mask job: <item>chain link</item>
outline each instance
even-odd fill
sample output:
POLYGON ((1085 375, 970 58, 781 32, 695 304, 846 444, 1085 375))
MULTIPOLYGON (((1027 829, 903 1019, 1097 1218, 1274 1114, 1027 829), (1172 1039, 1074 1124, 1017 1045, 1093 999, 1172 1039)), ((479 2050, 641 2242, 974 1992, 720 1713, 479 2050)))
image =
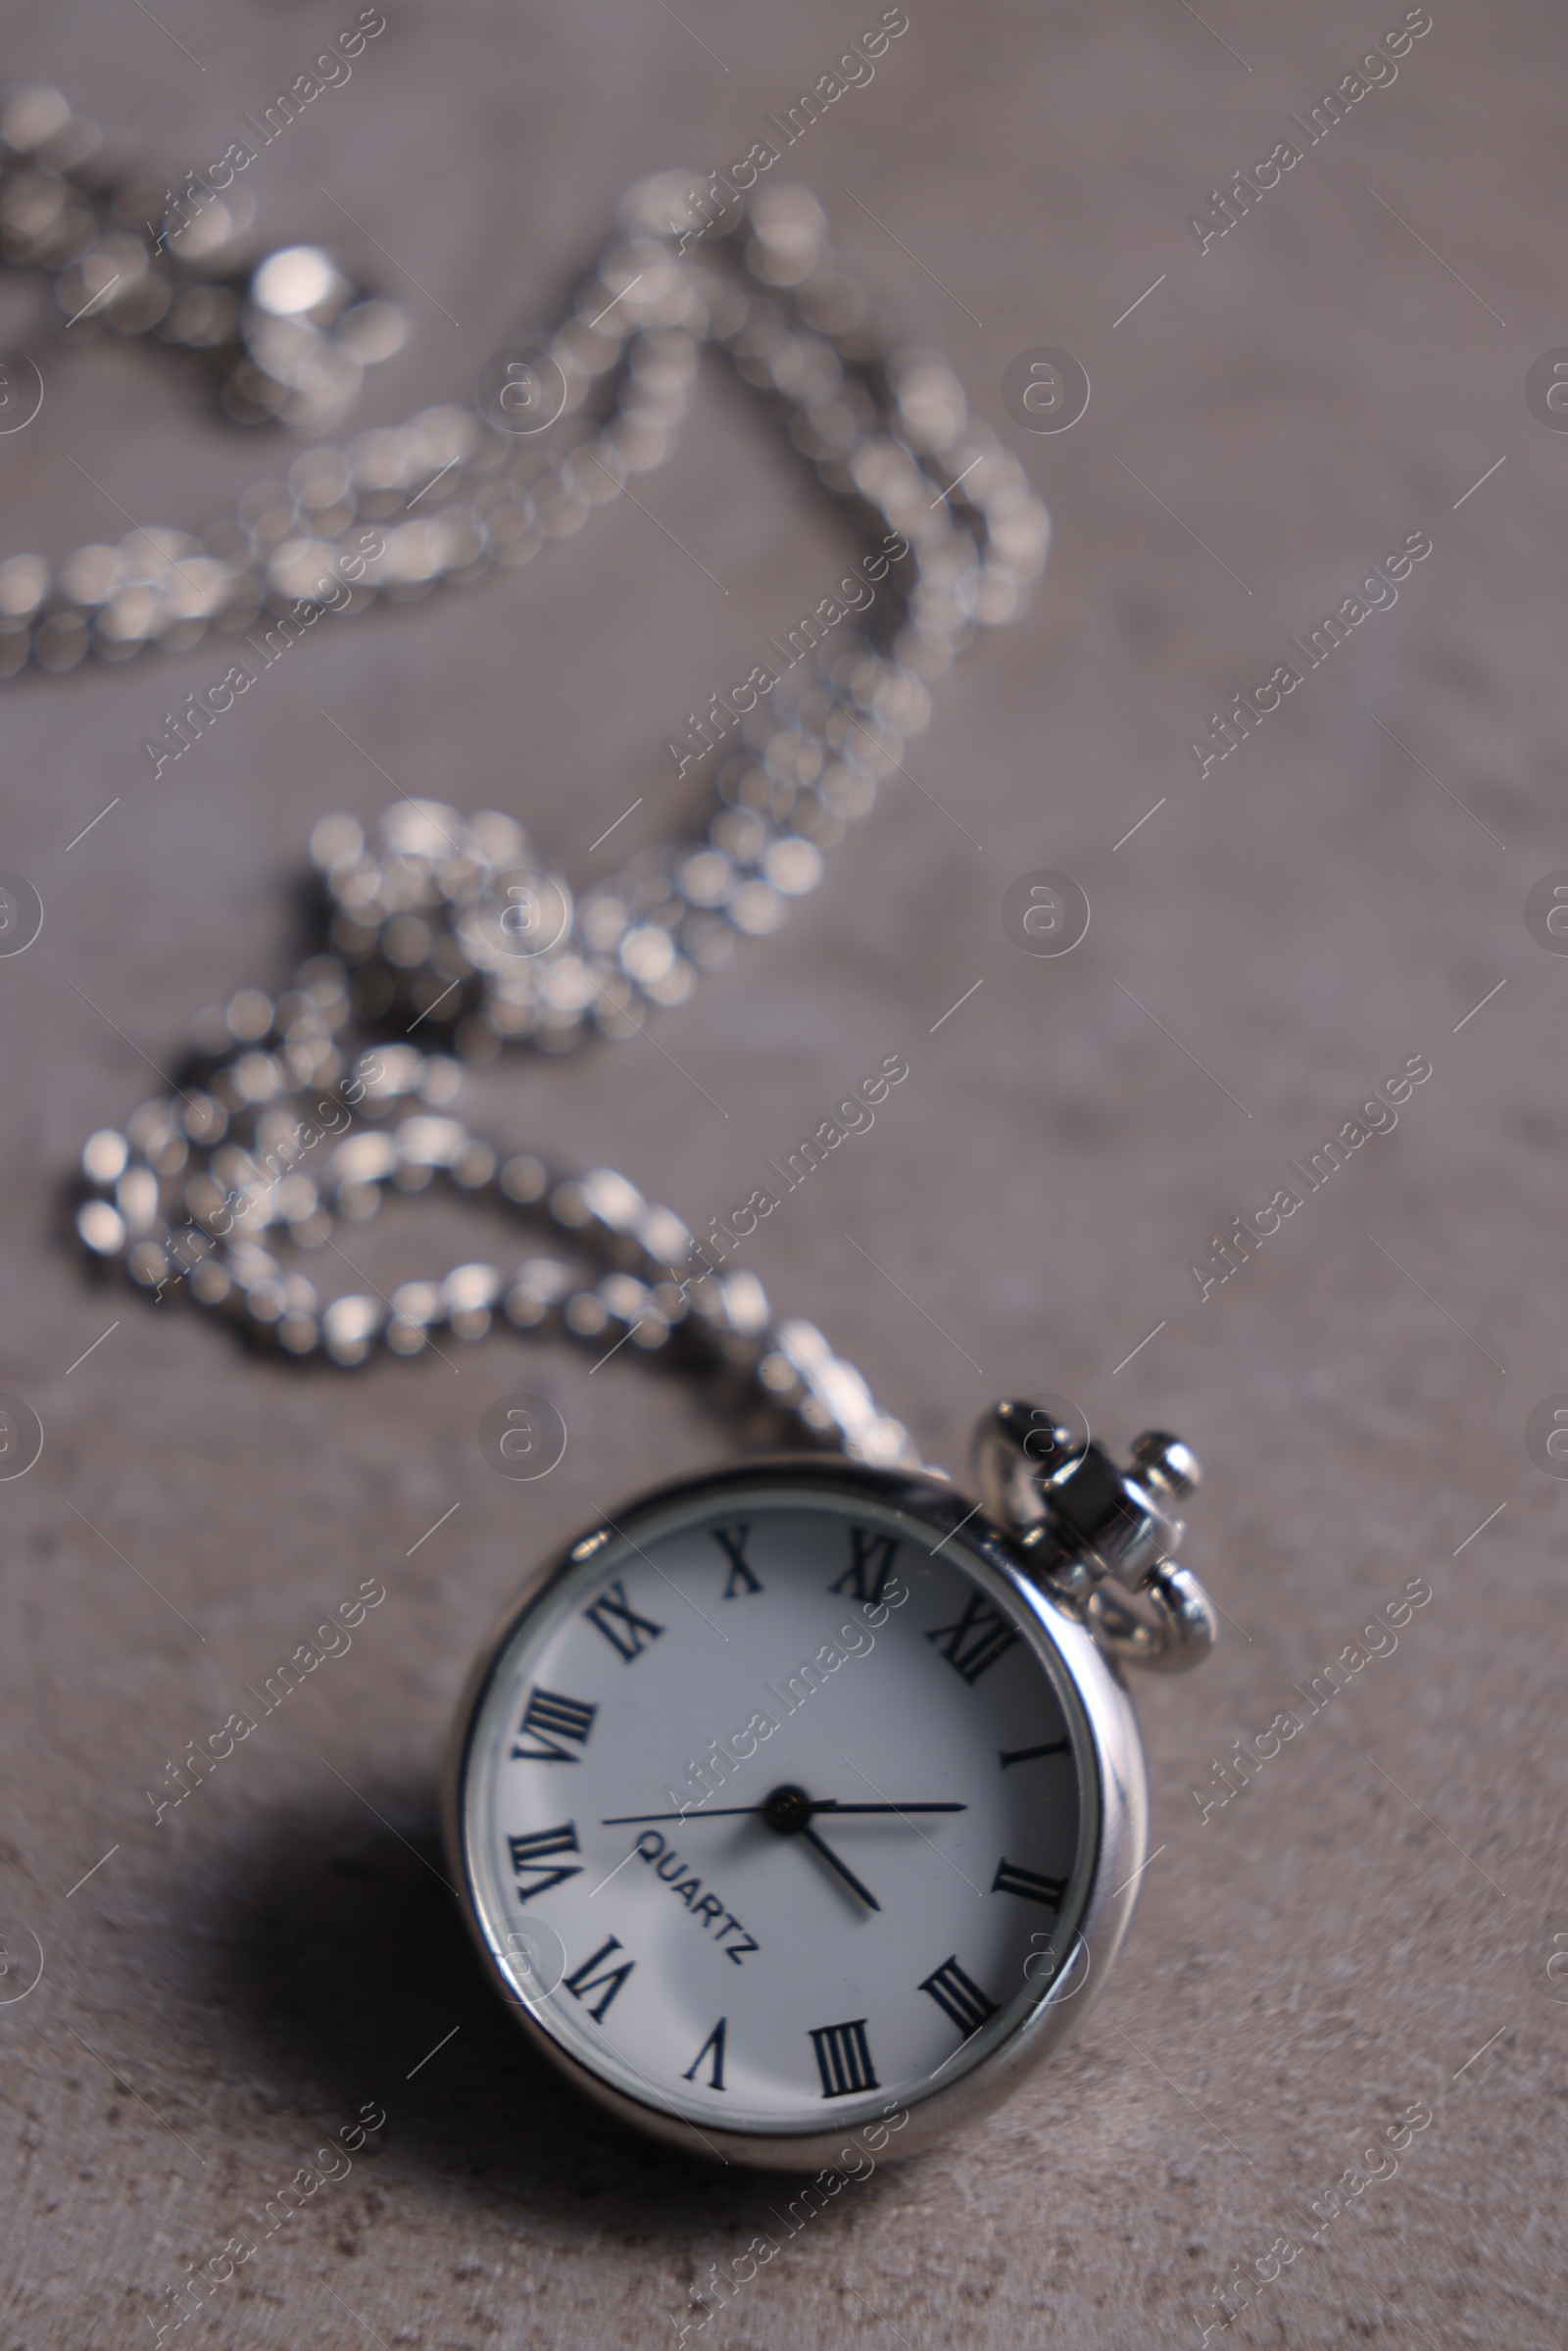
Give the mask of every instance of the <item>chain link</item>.
MULTIPOLYGON (((368 1041, 360 1006, 368 980, 404 988, 408 970, 374 959, 352 971, 338 955, 312 954, 276 1001, 251 987, 200 1017, 177 1085, 85 1145, 75 1228, 87 1250, 158 1299, 176 1295, 236 1324, 257 1347, 356 1367, 379 1351, 410 1359, 449 1336, 475 1343, 499 1323, 520 1333, 571 1337, 606 1354, 624 1343, 646 1356, 665 1356, 860 1459, 893 1463, 917 1458, 905 1429, 877 1408, 861 1377, 803 1319, 775 1319, 755 1274, 708 1270, 691 1233, 671 1210, 650 1204, 626 1178, 606 1167, 564 1178, 530 1150, 499 1151, 453 1112, 463 1065, 401 1040, 368 1041), (463 1263, 438 1280, 408 1280, 390 1294, 348 1293, 323 1303, 315 1283, 278 1253, 283 1245, 311 1253, 376 1213, 385 1189, 420 1194, 437 1182, 459 1198, 542 1224, 572 1255, 529 1254, 510 1273, 490 1262, 463 1263)), ((471 899, 443 853, 410 844, 416 825, 466 842, 483 832, 504 847, 508 819, 491 815, 466 826, 450 808, 402 803, 383 817, 381 863, 426 911, 456 917, 471 899)), ((342 867, 326 864, 327 902, 342 910, 342 867)))
POLYGON ((251 191, 230 181, 223 197, 193 179, 177 193, 111 171, 102 161, 99 128, 50 87, 10 90, 0 105, 0 259, 49 276, 53 324, 79 345, 100 338, 144 338, 176 354, 235 423, 281 420, 302 431, 329 430, 357 395, 366 368, 392 356, 406 338, 407 321, 396 304, 366 297, 320 248, 289 246, 245 266, 237 254, 257 209, 251 191))
MULTIPOLYGON (((520 1046, 559 1053, 593 1033, 629 1038, 725 960, 738 938, 772 932, 929 718, 929 688, 978 627, 1013 618, 1045 562, 1050 524, 1019 465, 968 413, 959 383, 940 355, 897 345, 869 298, 832 254, 821 210, 804 189, 764 186, 698 233, 684 174, 662 173, 634 186, 570 314, 532 354, 533 378, 564 393, 549 431, 520 437, 474 407, 448 406, 297 458, 285 481, 258 485, 204 541, 155 528, 50 563, 27 554, 0 562, 0 673, 189 646, 309 600, 357 528, 373 521, 382 550, 346 593, 354 610, 529 563, 665 460, 691 399, 706 343, 772 406, 793 445, 876 548, 905 547, 863 618, 846 612, 734 726, 690 826, 576 898, 512 817, 407 799, 385 812, 372 840, 351 816, 323 817, 311 840, 320 889, 317 947, 276 1001, 252 988, 200 1017, 176 1087, 86 1145, 77 1228, 86 1249, 161 1298, 172 1288, 287 1354, 360 1365, 378 1350, 416 1356, 443 1332, 472 1342, 498 1323, 679 1358, 859 1459, 914 1463, 914 1445, 809 1323, 774 1316, 754 1274, 688 1271, 696 1246, 682 1221, 609 1169, 563 1177, 530 1151, 500 1151, 452 1112, 463 1067, 520 1046), (329 1301, 273 1251, 281 1238, 309 1252, 375 1210, 385 1186, 419 1192, 434 1182, 545 1223, 579 1260, 532 1255, 509 1275, 490 1263, 329 1301)), ((125 223, 81 193, 61 124, 29 153, 14 101, 0 117, 0 234, 7 257, 82 270, 125 223), (54 185, 70 229, 18 255, 15 192, 54 185)))

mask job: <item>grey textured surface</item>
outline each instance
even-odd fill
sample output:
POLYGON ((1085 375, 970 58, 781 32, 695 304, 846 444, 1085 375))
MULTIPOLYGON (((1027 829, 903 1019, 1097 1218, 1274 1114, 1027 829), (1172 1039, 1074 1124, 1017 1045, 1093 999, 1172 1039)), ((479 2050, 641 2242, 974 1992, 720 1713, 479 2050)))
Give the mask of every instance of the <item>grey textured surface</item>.
MULTIPOLYGON (((148 2340, 166 2293, 371 2099, 385 2131, 174 2338, 228 2344, 657 2346, 689 2323, 722 2345, 1196 2345, 1228 2280, 1253 2278, 1241 2343, 1548 2347, 1561 2341, 1563 2090, 1568 2022, 1529 1946, 1568 1915, 1561 1847, 1564 1495, 1524 1454, 1527 1412, 1568 1381, 1563 1335, 1563 963, 1526 935, 1526 891, 1568 858, 1561 652, 1565 442, 1526 413, 1525 367, 1562 337, 1562 18, 1545 0, 1433 9, 1433 31, 1233 232, 1200 256, 1185 217, 1353 62, 1385 19, 1351 7, 910 5, 911 30, 788 159, 821 194, 856 264, 958 370, 1053 505, 1057 541, 1033 612, 963 660, 909 764, 962 827, 898 778, 797 918, 658 1032, 727 1115, 637 1043, 485 1081, 494 1121, 574 1162, 611 1161, 694 1221, 742 1192, 873 1053, 906 1052, 912 1077, 756 1244, 771 1295, 819 1320, 935 1456, 959 1466, 974 1410, 1004 1391, 1065 1390, 1118 1442, 1151 1419, 1178 1427, 1208 1467, 1190 1544, 1230 1621, 1200 1680, 1141 1690, 1159 1847, 1114 1987, 1060 2064, 964 2142, 848 2190, 730 2303, 702 2299, 780 2201, 772 2188, 645 2154, 598 2126, 532 2069, 481 1989, 428 1861, 433 1769, 465 1663, 526 1563, 616 1496, 732 1444, 670 1384, 556 1355, 537 1365, 574 1432, 566 1462, 538 1488, 504 1487, 477 1455, 477 1416, 518 1374, 508 1345, 344 1380, 258 1366, 194 1320, 91 1291, 55 1239, 57 1185, 90 1128, 130 1110, 197 1004, 284 968, 287 886, 316 814, 406 790, 516 808, 580 875, 588 843, 641 791, 651 832, 676 804, 659 742, 832 566, 832 536, 721 383, 645 503, 731 591, 725 599, 627 504, 518 578, 320 633, 189 759, 151 783, 137 740, 212 664, 207 654, 6 689, 3 862, 43 892, 44 937, 3 966, 7 1301, 1 1369, 47 1425, 39 1466, 1 1492, 5 1949, 46 1953, 38 1988, 0 2007, 7 2351, 148 2340), (157 1830, 143 1788, 366 1574, 390 1593, 341 1657, 157 1830), (1185 740, 1411 530, 1435 552, 1239 752, 1200 780, 1185 740), (1185 1263, 1411 1054, 1434 1075, 1250 1264, 1200 1305, 1185 1263), (1237 1799, 1202 1822, 1190 1791, 1416 1575, 1436 1595, 1237 1799), (1089 939, 1060 964, 1019 955, 998 919, 1007 882, 1042 865, 1072 871, 1095 906, 1089 939), (1095 396, 1070 434, 1029 437, 1001 409, 1003 367, 1041 342, 1078 353, 1095 396), (1257 2269, 1396 2111, 1424 2100, 1433 2124, 1268 2286, 1257 2269)), ((388 5, 390 30, 255 174, 267 240, 328 233, 406 295, 416 331, 367 398, 384 418, 462 388, 515 324, 549 316, 638 171, 724 159, 829 62, 849 20, 838 8, 388 5)), ((5 551, 120 533, 113 509, 199 527, 274 459, 190 414, 150 357, 64 351, 39 423, 0 448, 5 551)), ((293 5, 16 6, 7 70, 59 82, 130 151, 179 170, 304 63, 334 20, 293 5)), ((476 1245, 410 1206, 382 1237, 412 1271, 476 1245)))

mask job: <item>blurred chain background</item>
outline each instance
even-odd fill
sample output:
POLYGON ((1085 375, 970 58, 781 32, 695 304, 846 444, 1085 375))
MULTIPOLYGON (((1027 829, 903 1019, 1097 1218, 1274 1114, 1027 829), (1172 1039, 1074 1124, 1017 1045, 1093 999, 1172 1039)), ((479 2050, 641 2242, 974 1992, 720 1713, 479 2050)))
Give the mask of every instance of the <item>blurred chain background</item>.
MULTIPOLYGON (((964 2141, 852 2187, 787 2243, 772 2186, 646 2152, 598 2124, 535 2069, 480 1984, 436 1868, 433 1781, 467 1658, 531 1562, 623 1495, 739 1442, 673 1381, 509 1340, 350 1376, 254 1360, 198 1318, 85 1280, 60 1204, 85 1137, 155 1094, 197 1007, 286 976, 308 836, 328 809, 369 820, 397 792, 513 812, 578 885, 687 805, 663 744, 840 573, 850 547, 718 365, 668 465, 527 570, 322 625, 156 779, 140 744, 226 661, 220 643, 6 683, 0 862, 39 893, 43 932, 1 969, 7 1293, 0 1380, 43 1424, 42 1457, 1 1488, 1 2070, 11 2169, 4 2339, 20 2351, 157 2335, 174 2287, 368 2105, 386 2124, 187 2324, 214 2344, 642 2345, 993 2345, 1241 2343, 1541 2346, 1559 2340, 1568 1896, 1561 1856, 1564 1328, 1563 957, 1546 915, 1568 855, 1560 634, 1568 450, 1550 395, 1563 321, 1560 14, 1535 0, 1451 10, 1361 71, 1402 10, 1142 0, 940 12, 910 0, 908 29, 785 151, 852 263, 914 338, 937 344, 1053 510, 1052 560, 1027 616, 985 637, 936 689, 934 722, 788 922, 649 1033, 554 1062, 506 1056, 465 1086, 473 1122, 572 1165, 614 1164, 695 1226, 731 1206, 887 1054, 910 1076, 758 1235, 749 1258, 775 1302, 817 1320, 932 1457, 961 1475, 975 1414, 1004 1393, 1066 1395, 1116 1446, 1149 1422, 1178 1429, 1206 1466, 1187 1548, 1229 1620, 1202 1682, 1141 1689, 1158 1848, 1115 1984, 1058 2064, 964 2141), (145 1790, 367 1577, 388 1594, 336 1658, 156 1828, 145 1790), (496 1478, 476 1439, 486 1408, 519 1385, 547 1393, 570 1435, 560 1469, 531 1486, 496 1478), (1008 888, 1041 870, 1071 875, 1093 915, 1070 956, 1024 954, 1002 922, 1008 888), (1069 430, 1038 431, 1017 388, 1042 351, 1070 354, 1091 395, 1069 430), (1383 2180, 1365 2181, 1372 2135, 1419 2102, 1433 2118, 1383 2180), (1302 1204, 1262 1243, 1214 1247, 1286 1186, 1302 1204), (782 2248, 738 2295, 711 2283, 760 2231, 782 2248), (1286 662, 1301 682, 1262 715, 1218 720, 1286 662), (1389 1642, 1362 1635, 1417 1579, 1432 1592, 1389 1642), (1361 584, 1415 537, 1431 543, 1388 596, 1361 584), (1395 1125, 1359 1107, 1417 1060, 1395 1125), (1260 1764, 1258 1738, 1287 1709, 1300 1731, 1260 1764)), ((386 0, 386 26, 246 171, 252 254, 310 242, 407 331, 366 373, 341 433, 463 398, 512 337, 551 325, 637 175, 739 159, 880 13, 589 0, 568 12, 386 0)), ((0 554, 61 555, 147 522, 199 533, 310 440, 231 420, 153 339, 45 325, 43 280, 4 273, 0 339, 37 364, 43 408, 0 444, 0 554)), ((220 153, 355 17, 289 5, 17 6, 8 17, 7 77, 56 86, 162 188, 220 153)), ((429 1200, 391 1208, 377 1237, 401 1276, 500 1247, 429 1200)))

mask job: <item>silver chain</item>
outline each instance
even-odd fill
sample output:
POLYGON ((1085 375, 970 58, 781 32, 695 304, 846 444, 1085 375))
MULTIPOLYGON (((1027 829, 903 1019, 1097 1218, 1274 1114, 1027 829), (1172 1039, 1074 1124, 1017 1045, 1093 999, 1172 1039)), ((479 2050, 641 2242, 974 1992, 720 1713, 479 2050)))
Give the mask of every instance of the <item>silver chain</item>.
MULTIPOLYGON (((281 420, 302 431, 329 430, 357 394, 366 368, 392 356, 405 340, 408 322, 395 303, 367 298, 320 248, 285 247, 249 266, 239 260, 241 242, 255 216, 255 199, 228 168, 223 196, 192 175, 178 191, 111 172, 100 160, 101 134, 90 119, 74 114, 58 90, 34 87, 10 90, 0 104, 0 255, 8 266, 48 275, 53 322, 78 346, 98 338, 143 338, 173 352, 235 423, 281 420)), ((118 657, 131 640, 105 636, 104 647, 118 657)), ((148 550, 137 545, 131 560, 144 564, 148 550)))
MULTIPOLYGON (((252 987, 199 1017, 177 1085, 85 1146, 77 1229, 88 1250, 160 1298, 177 1292, 287 1354, 349 1364, 484 1336, 494 1323, 680 1358, 858 1459, 914 1463, 913 1441, 809 1323, 775 1316, 755 1274, 706 1269, 686 1225, 607 1168, 564 1178, 530 1151, 501 1151, 452 1113, 463 1068, 520 1046, 560 1053, 594 1032, 626 1039, 725 960, 738 938, 772 932, 929 718, 929 688, 978 627, 1013 618, 1045 562, 1050 523, 1019 465, 968 413, 960 386, 940 355, 898 346, 866 294, 832 254, 821 210, 804 189, 764 185, 701 227, 684 174, 663 173, 633 187, 569 317, 529 352, 526 398, 547 386, 560 407, 548 432, 516 434, 492 405, 443 407, 297 458, 285 481, 258 485, 205 540, 155 528, 50 563, 26 554, 0 561, 0 674, 193 644, 307 606, 368 522, 381 553, 346 568, 348 610, 530 563, 668 455, 710 342, 777 412, 795 448, 860 524, 884 591, 834 620, 740 710, 721 704, 692 730, 712 745, 709 793, 682 836, 647 848, 577 899, 510 816, 405 799, 385 812, 371 841, 352 816, 324 817, 311 836, 322 915, 318 945, 276 1000, 252 987), (510 1274, 489 1263, 329 1301, 274 1252, 280 1240, 313 1254, 376 1208, 384 1186, 418 1192, 433 1181, 547 1224, 575 1256, 532 1255, 510 1274)), ((134 235, 103 190, 82 190, 61 116, 34 91, 0 115, 0 236, 7 259, 103 275, 93 257, 110 235, 122 269, 134 235), (40 185, 55 190, 75 243, 17 250, 18 188, 41 219, 40 185)), ((142 274, 160 266, 144 239, 142 274)))

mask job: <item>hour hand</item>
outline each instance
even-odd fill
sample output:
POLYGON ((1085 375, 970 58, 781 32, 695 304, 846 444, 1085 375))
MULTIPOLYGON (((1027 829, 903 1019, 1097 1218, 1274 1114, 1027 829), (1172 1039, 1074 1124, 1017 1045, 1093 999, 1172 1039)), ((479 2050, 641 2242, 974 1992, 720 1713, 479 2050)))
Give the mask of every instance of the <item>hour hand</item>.
POLYGON ((872 1911, 880 1911, 881 1905, 874 1895, 815 1832, 808 1823, 802 1824, 797 1831, 872 1911))

